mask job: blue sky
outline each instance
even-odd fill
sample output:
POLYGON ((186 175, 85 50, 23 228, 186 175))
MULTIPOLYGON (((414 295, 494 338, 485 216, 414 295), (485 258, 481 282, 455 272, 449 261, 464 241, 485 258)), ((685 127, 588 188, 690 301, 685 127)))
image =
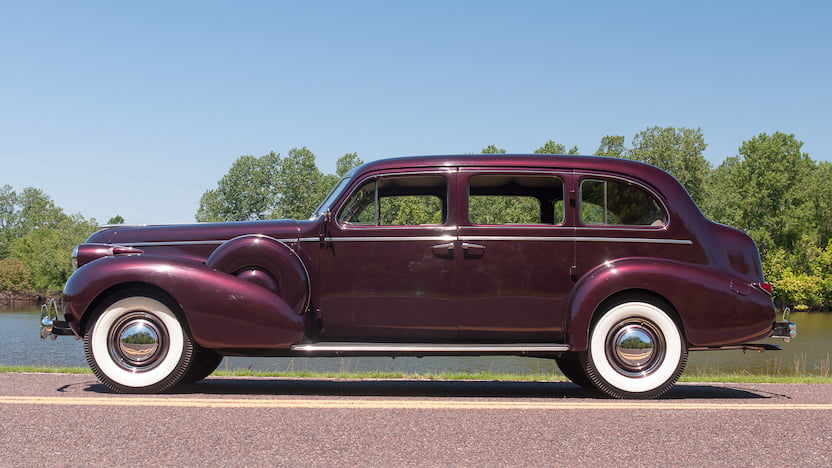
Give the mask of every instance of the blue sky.
POLYGON ((624 135, 628 145, 634 134, 651 126, 700 127, 709 146, 704 155, 715 165, 735 154, 740 144, 763 132, 794 133, 814 160, 832 161, 832 89, 831 3, 818 1, 578 2, 325 1, 317 2, 12 2, 0 1, 0 186, 41 188, 64 210, 103 222, 120 213, 128 223, 191 222, 203 191, 214 187, 240 154, 261 155, 306 146, 316 154, 321 170, 334 173, 336 159, 353 151, 366 161, 392 156, 476 152, 490 144, 515 152, 531 152, 551 139, 591 155, 604 135, 624 135))

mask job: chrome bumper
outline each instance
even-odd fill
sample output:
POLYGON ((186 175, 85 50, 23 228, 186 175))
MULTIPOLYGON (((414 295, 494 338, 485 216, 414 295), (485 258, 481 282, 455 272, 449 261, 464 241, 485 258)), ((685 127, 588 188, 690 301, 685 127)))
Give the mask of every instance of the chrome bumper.
POLYGON ((54 340, 59 336, 75 336, 77 340, 80 338, 73 331, 63 317, 63 315, 58 306, 58 302, 53 298, 47 304, 43 304, 41 308, 40 331, 40 339, 44 341, 47 337, 54 340))
POLYGON ((797 335, 796 323, 785 321, 780 321, 774 323, 773 329, 769 337, 776 338, 782 338, 786 342, 788 342, 797 335))
POLYGON ((797 335, 797 331, 796 324, 790 321, 790 309, 786 308, 783 313, 783 320, 775 322, 771 333, 769 337, 776 338, 782 338, 786 342, 788 342, 797 335))

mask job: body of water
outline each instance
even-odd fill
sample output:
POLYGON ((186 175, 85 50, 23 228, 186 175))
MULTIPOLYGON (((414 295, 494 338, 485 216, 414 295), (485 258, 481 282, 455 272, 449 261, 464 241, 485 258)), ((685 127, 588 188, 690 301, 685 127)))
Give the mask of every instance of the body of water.
MULTIPOLYGON (((251 358, 229 357, 224 359, 219 369, 235 369, 246 368, 265 371, 383 371, 414 373, 445 372, 472 372, 483 371, 525 373, 558 371, 554 360, 504 356, 496 357, 460 357, 338 358, 251 358)), ((832 350, 832 313, 792 313, 792 320, 798 325, 798 336, 788 344, 779 339, 766 341, 783 346, 783 351, 764 352, 720 351, 691 352, 686 373, 704 371, 743 372, 754 374, 793 375, 798 365, 803 373, 816 374, 824 370, 828 372, 832 350)), ((37 307, 26 305, 0 311, 0 365, 20 365, 58 367, 87 367, 82 342, 67 336, 45 341, 39 340, 39 325, 40 313, 37 307)))

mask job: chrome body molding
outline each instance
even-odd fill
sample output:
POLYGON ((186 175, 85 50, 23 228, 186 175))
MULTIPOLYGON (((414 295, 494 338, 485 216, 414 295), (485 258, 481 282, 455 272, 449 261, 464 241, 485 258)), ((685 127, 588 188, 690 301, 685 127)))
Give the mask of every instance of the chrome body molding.
MULTIPOLYGON (((456 236, 450 236, 445 235, 441 236, 408 236, 396 237, 390 236, 380 237, 326 237, 325 242, 396 242, 394 241, 405 242, 423 241, 430 242, 447 242, 457 240, 456 236)), ((320 239, 315 239, 316 241, 320 241, 320 239)))
POLYGON ((291 349, 296 352, 323 353, 335 353, 339 352, 350 353, 422 353, 426 354, 437 353, 457 353, 461 354, 472 353, 514 354, 530 352, 534 353, 541 352, 565 352, 571 350, 567 344, 535 343, 489 344, 448 344, 426 343, 379 343, 323 342, 321 343, 314 343, 293 345, 291 349))
MULTIPOLYGON (((428 241, 445 242, 457 240, 464 242, 503 241, 564 242, 595 242, 628 243, 663 244, 686 245, 692 245, 694 241, 687 239, 675 239, 618 237, 587 237, 565 236, 461 236, 457 237, 451 236, 402 236, 400 237, 326 237, 324 242, 393 242, 416 241, 428 241)), ((300 242, 320 242, 320 238, 300 238, 300 242)))
MULTIPOLYGON (((324 242, 403 242, 407 241, 444 242, 458 240, 463 242, 490 241, 517 241, 550 242, 599 242, 692 245, 694 241, 687 239, 664 239, 658 238, 610 237, 572 236, 457 236, 442 235, 440 236, 407 236, 325 237, 324 242)), ((115 244, 135 247, 193 246, 198 245, 222 245, 229 240, 206 240, 204 241, 137 242, 116 243, 115 244)), ((321 237, 310 237, 287 239, 280 239, 263 236, 282 243, 307 242, 321 242, 321 237)))
POLYGON ((687 245, 692 245, 694 241, 687 239, 672 239, 650 238, 625 238, 603 237, 576 237, 573 239, 577 242, 587 242, 636 243, 664 244, 687 245))
POLYGON ((220 245, 228 241, 226 240, 206 240, 202 241, 171 241, 149 242, 116 242, 112 245, 121 245, 133 247, 153 247, 176 246, 185 246, 208 245, 220 245))

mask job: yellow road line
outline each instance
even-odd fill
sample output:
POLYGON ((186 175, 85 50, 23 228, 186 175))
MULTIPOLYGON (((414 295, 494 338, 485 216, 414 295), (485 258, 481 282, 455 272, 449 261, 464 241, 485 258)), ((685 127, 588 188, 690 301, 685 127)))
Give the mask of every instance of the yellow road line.
POLYGON ((136 406, 214 408, 299 408, 340 409, 476 409, 484 410, 511 409, 538 410, 741 410, 773 411, 796 410, 832 410, 832 404, 758 403, 691 403, 646 401, 642 402, 628 401, 571 402, 567 401, 481 401, 433 399, 429 400, 321 399, 257 399, 223 398, 133 397, 114 396, 110 397, 46 397, 0 396, 0 404, 60 406, 70 405, 87 406, 136 406))

